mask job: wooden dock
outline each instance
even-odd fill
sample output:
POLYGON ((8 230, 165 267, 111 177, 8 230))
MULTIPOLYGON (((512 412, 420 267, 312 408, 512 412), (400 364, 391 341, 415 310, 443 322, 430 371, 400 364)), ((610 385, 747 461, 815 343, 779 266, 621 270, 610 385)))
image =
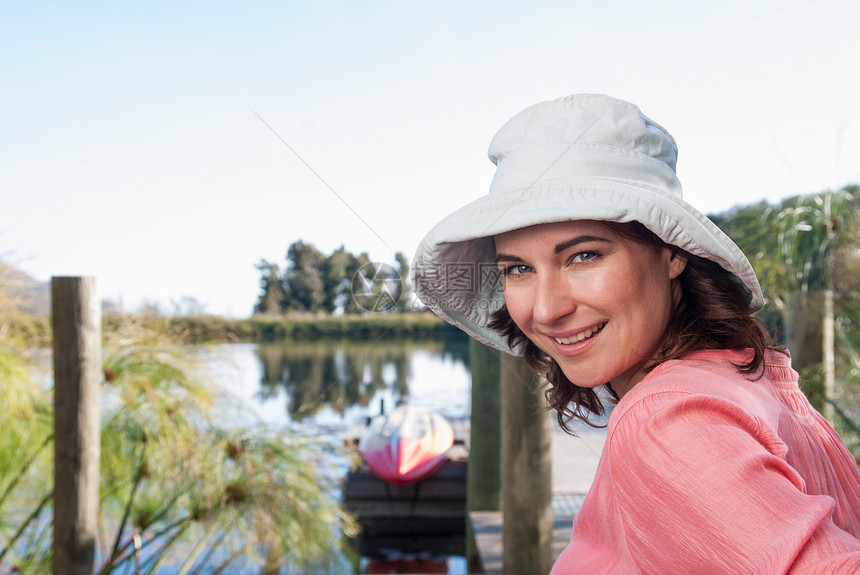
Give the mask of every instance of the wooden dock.
MULTIPOLYGON (((553 469, 552 474, 553 487, 552 502, 554 521, 552 539, 553 555, 556 559, 570 541, 573 517, 578 511, 593 480, 606 437, 605 430, 583 427, 576 430, 579 436, 570 436, 557 429, 553 429, 552 446, 553 469)), ((470 521, 483 573, 502 574, 502 512, 483 512, 470 512, 470 521)))
MULTIPOLYGON (((356 515, 364 530, 359 540, 359 552, 370 557, 385 548, 399 548, 405 552, 427 552, 439 555, 466 555, 466 549, 470 546, 477 550, 479 568, 485 573, 502 573, 502 512, 467 512, 466 499, 470 425, 468 419, 450 420, 455 432, 455 442, 448 459, 436 474, 414 485, 396 486, 375 478, 357 459, 355 467, 345 478, 343 493, 345 508, 356 515), (466 542, 468 523, 474 543, 466 542)), ((553 464, 553 512, 555 519, 553 533, 553 553, 556 558, 569 542, 573 517, 581 505, 593 479, 605 439, 605 431, 582 428, 575 438, 555 429, 552 436, 553 464)), ((356 446, 364 427, 358 427, 347 435, 347 444, 356 446)))
POLYGON ((468 418, 448 419, 454 432, 454 443, 444 463, 432 476, 412 485, 393 485, 374 476, 361 461, 357 445, 365 426, 356 427, 346 435, 346 444, 355 450, 354 466, 344 479, 343 490, 344 508, 358 519, 363 532, 358 539, 358 551, 365 556, 372 556, 382 549, 397 548, 405 552, 427 552, 435 554, 464 555, 467 519, 467 475, 470 427, 468 418))

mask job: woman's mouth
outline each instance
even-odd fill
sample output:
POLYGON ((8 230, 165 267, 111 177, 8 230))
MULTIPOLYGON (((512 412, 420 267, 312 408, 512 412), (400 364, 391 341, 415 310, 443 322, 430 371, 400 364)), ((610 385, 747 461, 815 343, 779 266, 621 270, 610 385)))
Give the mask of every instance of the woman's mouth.
POLYGON ((593 327, 592 327, 570 336, 571 337, 560 338, 558 337, 554 338, 558 344, 571 344, 583 341, 591 337, 603 329, 607 322, 605 322, 593 327))

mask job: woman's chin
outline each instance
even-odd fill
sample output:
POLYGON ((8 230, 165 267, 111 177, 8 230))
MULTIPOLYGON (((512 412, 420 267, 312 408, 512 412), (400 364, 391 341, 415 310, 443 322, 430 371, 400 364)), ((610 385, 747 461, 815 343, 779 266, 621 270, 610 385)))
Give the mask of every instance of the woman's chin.
POLYGON ((580 377, 570 377, 574 374, 569 374, 565 372, 565 376, 575 385, 580 388, 593 389, 597 388, 607 383, 608 380, 604 379, 595 379, 592 377, 582 377, 582 374, 578 374, 580 377))

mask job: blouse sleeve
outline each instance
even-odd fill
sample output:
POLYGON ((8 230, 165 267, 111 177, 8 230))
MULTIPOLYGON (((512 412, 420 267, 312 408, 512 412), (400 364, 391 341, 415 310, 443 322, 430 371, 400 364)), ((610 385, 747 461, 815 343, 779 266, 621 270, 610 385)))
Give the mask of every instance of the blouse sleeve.
POLYGON ((803 478, 783 460, 787 446, 763 423, 735 405, 717 398, 671 393, 643 398, 623 414, 609 439, 611 479, 620 512, 625 542, 641 573, 812 574, 860 573, 860 541, 836 526, 830 518, 835 504, 831 497, 806 495, 803 478))

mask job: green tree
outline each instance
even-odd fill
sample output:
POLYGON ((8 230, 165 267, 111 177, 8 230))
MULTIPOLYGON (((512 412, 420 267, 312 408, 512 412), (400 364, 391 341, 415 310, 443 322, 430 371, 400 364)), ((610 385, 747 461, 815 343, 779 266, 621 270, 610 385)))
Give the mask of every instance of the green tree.
POLYGON ((359 267, 357 257, 345 249, 342 245, 328 256, 323 263, 322 275, 323 279, 325 296, 323 304, 324 309, 330 313, 346 310, 351 294, 351 279, 359 267))
POLYGON ((254 312, 264 314, 279 314, 283 312, 289 304, 289 295, 286 291, 283 278, 279 266, 262 258, 255 266, 261 275, 260 280, 260 287, 261 291, 257 302, 254 307, 254 312))
POLYGON ((756 269, 768 303, 764 316, 777 330, 782 340, 792 352, 794 366, 801 372, 819 370, 821 378, 821 406, 832 421, 834 416, 832 409, 836 393, 836 329, 838 317, 857 317, 856 298, 850 296, 856 292, 856 282, 845 271, 849 262, 856 258, 858 235, 856 213, 858 206, 858 186, 850 186, 841 190, 791 197, 774 206, 764 203, 738 209, 729 214, 715 217, 715 221, 732 236, 749 256, 756 269))
POLYGON ((290 296, 288 305, 284 308, 290 311, 309 312, 316 312, 323 311, 326 298, 326 294, 324 277, 325 257, 314 245, 298 240, 289 246, 286 258, 288 263, 288 267, 285 277, 285 285, 290 296))
POLYGON ((835 371, 835 326, 834 287, 835 271, 846 254, 846 247, 856 245, 857 232, 855 224, 856 201, 848 189, 835 192, 825 192, 801 197, 772 215, 785 261, 793 264, 798 288, 787 293, 789 318, 795 327, 795 335, 807 335, 805 348, 819 352, 805 356, 806 365, 819 363, 823 372, 823 386, 824 414, 830 421, 834 420, 833 402, 836 396, 835 371), (820 347, 813 344, 815 340, 821 341, 820 347))
POLYGON ((361 252, 355 259, 354 266, 350 269, 349 286, 349 297, 346 299, 344 313, 356 314, 366 313, 367 310, 360 304, 355 295, 358 288, 357 275, 360 270, 366 269, 372 263, 367 252, 361 252))
POLYGON ((395 307, 396 311, 406 312, 411 310, 412 290, 409 278, 410 266, 408 258, 401 252, 395 253, 395 269, 399 275, 401 284, 400 295, 399 299, 395 307))
POLYGON ((263 259, 255 266, 260 273, 260 293, 253 312, 263 314, 283 314, 293 312, 315 312, 358 314, 370 311, 412 311, 412 294, 409 282, 409 260, 402 252, 396 252, 393 266, 372 261, 366 251, 356 255, 350 252, 342 245, 327 256, 308 243, 299 240, 288 246, 285 269, 283 273, 278 265, 263 259), (369 306, 376 296, 379 300, 380 306, 369 306))

